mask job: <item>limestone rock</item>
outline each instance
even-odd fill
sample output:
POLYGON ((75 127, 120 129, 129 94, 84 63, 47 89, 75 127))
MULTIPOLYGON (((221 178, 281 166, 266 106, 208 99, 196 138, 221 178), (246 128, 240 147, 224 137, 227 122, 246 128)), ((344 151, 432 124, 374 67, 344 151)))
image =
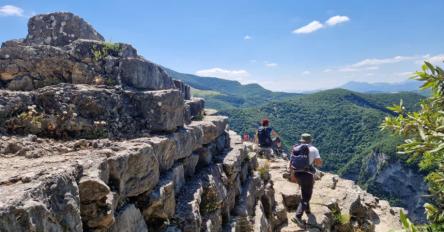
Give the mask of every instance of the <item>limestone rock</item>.
POLYGON ((183 164, 177 164, 177 165, 173 167, 171 173, 174 183, 175 192, 176 194, 180 193, 180 192, 182 188, 185 183, 185 174, 183 164))
POLYGON ((140 58, 125 58, 127 59, 122 59, 120 69, 120 76, 122 80, 123 84, 138 89, 148 90, 167 89, 176 88, 172 80, 164 70, 159 66, 155 64, 140 58))
POLYGON ((159 165, 151 146, 147 144, 137 144, 127 150, 118 152, 115 156, 109 158, 108 161, 111 188, 118 192, 120 195, 129 197, 138 195, 144 192, 152 190, 158 182, 159 178, 159 165))
POLYGON ((199 154, 195 153, 192 153, 192 154, 184 159, 184 166, 185 176, 187 177, 191 177, 194 175, 196 167, 198 163, 199 159, 199 154))
POLYGON ((80 171, 78 166, 67 164, 53 163, 60 166, 55 169, 52 167, 34 167, 28 163, 26 167, 17 167, 13 172, 8 166, 15 164, 2 161, 0 165, 2 172, 0 176, 0 231, 61 231, 65 230, 76 231, 82 231, 82 222, 80 216, 80 208, 79 191, 78 186, 75 180, 79 175, 80 171), (28 170, 16 173, 21 168, 28 170))
MULTIPOLYGON (((154 90, 175 89, 176 85, 164 69, 160 66, 148 61, 137 55, 137 51, 129 44, 104 42, 104 38, 99 34, 87 23, 79 17, 70 13, 59 12, 34 16, 28 21, 28 34, 26 40, 14 40, 3 43, 0 49, 0 79, 9 90, 22 90, 26 91, 60 83, 118 86, 131 89, 146 90, 154 90)), ((182 83, 178 89, 182 98, 190 99, 190 87, 182 83)))
POLYGON ((28 35, 24 42, 28 44, 37 44, 57 46, 64 46, 78 39, 87 39, 103 41, 105 39, 97 32, 85 21, 81 18, 71 13, 63 12, 53 13, 33 16, 28 23, 28 35))
POLYGON ((257 232, 271 232, 272 230, 271 226, 265 215, 263 211, 263 208, 261 203, 258 203, 256 207, 255 212, 254 227, 254 231, 257 232))
POLYGON ((175 200, 174 181, 171 174, 161 179, 156 188, 151 192, 147 192, 143 194, 136 197, 136 205, 142 212, 144 219, 149 226, 153 227, 155 230, 160 228, 164 223, 169 221, 173 217, 175 213, 175 207, 176 203, 175 200))
POLYGON ((0 115, 6 115, 0 119, 0 123, 10 132, 21 134, 33 133, 41 136, 56 137, 97 138, 106 136, 115 137, 132 137, 145 131, 171 131, 183 125, 183 101, 177 90, 167 90, 140 92, 125 91, 121 93, 117 90, 83 85, 60 84, 55 86, 50 86, 30 92, 13 92, 5 90, 0 90, 0 102, 5 102, 4 106, 0 108, 0 115))
POLYGON ((135 232, 133 231, 142 232, 148 232, 148 230, 141 213, 133 204, 130 204, 120 211, 116 217, 116 223, 111 227, 109 231, 112 232, 135 232))
POLYGON ((202 117, 203 115, 203 111, 205 106, 205 102, 204 99, 200 98, 195 98, 195 97, 188 100, 187 101, 186 99, 185 104, 189 106, 191 118, 195 118, 202 117))
POLYGON ((178 80, 174 80, 174 84, 177 89, 179 89, 182 94, 183 98, 186 100, 190 100, 191 98, 191 89, 189 85, 187 85, 182 81, 178 80))
POLYGON ((153 148, 154 153, 156 156, 159 163, 159 167, 161 172, 167 171, 168 170, 172 168, 176 159, 176 145, 175 141, 167 137, 161 136, 156 136, 148 139, 147 141, 153 148))
POLYGON ((191 126, 195 125, 199 125, 202 128, 203 132, 203 144, 208 144, 215 140, 218 137, 223 134, 225 130, 228 123, 228 121, 227 117, 221 116, 208 116, 203 119, 203 121, 193 122, 192 121, 191 126))

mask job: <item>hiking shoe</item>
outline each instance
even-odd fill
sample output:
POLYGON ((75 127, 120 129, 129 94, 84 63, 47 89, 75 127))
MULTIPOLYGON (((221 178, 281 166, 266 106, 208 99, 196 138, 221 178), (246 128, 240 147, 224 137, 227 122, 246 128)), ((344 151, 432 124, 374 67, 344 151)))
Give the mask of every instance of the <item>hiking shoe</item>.
POLYGON ((300 226, 305 226, 305 221, 302 220, 302 217, 301 217, 296 216, 292 218, 291 221, 296 224, 300 226))

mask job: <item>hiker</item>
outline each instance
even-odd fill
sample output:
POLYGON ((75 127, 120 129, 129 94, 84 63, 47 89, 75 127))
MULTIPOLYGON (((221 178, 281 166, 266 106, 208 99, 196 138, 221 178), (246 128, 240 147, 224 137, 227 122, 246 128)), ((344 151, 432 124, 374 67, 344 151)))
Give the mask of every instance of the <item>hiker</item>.
POLYGON ((322 162, 318 149, 312 145, 312 135, 305 133, 302 134, 298 145, 293 146, 292 154, 290 160, 289 165, 296 181, 300 185, 302 194, 302 198, 299 204, 297 209, 295 218, 292 219, 292 221, 300 225, 306 224, 302 220, 302 216, 304 212, 308 215, 311 214, 310 207, 309 203, 312 196, 313 189, 314 183, 314 177, 316 170, 315 166, 319 168, 322 164, 322 162))
POLYGON ((260 149, 259 154, 264 157, 269 158, 274 155, 272 147, 273 145, 273 141, 272 136, 276 137, 279 135, 270 127, 269 126, 269 120, 267 119, 263 119, 260 126, 257 131, 256 136, 260 149))

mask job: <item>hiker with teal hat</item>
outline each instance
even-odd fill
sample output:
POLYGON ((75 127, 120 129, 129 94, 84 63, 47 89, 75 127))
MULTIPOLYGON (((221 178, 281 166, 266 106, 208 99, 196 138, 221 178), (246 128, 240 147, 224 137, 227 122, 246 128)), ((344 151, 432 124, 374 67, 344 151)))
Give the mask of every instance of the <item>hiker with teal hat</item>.
POLYGON ((301 187, 302 197, 297 209, 295 218, 292 219, 292 221, 300 225, 306 224, 302 219, 304 211, 307 215, 311 214, 310 207, 309 203, 312 196, 314 183, 314 176, 316 171, 316 167, 320 167, 322 164, 322 162, 318 149, 312 145, 313 140, 311 135, 307 133, 302 134, 298 144, 293 146, 293 148, 289 166, 290 166, 293 179, 295 179, 300 186, 301 187))

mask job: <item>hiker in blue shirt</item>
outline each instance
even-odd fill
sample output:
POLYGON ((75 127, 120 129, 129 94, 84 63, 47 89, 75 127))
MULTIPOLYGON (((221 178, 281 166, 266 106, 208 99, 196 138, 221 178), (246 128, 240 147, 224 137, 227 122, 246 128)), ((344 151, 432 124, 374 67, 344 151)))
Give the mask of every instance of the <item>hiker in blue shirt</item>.
POLYGON ((302 219, 303 214, 305 211, 307 215, 311 214, 310 207, 309 203, 312 196, 313 189, 314 183, 314 175, 316 171, 315 167, 319 167, 322 166, 322 161, 318 149, 312 145, 312 135, 305 133, 302 134, 298 145, 295 145, 293 148, 292 155, 290 159, 290 167, 295 178, 298 184, 301 186, 302 198, 297 209, 295 218, 292 219, 292 221, 300 225, 306 224, 302 219))
POLYGON ((259 145, 260 149, 259 153, 261 156, 265 156, 267 158, 271 158, 274 154, 272 147, 273 145, 273 141, 272 136, 277 138, 278 134, 269 126, 269 120, 267 119, 263 119, 261 123, 261 125, 258 129, 256 135, 257 141, 259 145))

